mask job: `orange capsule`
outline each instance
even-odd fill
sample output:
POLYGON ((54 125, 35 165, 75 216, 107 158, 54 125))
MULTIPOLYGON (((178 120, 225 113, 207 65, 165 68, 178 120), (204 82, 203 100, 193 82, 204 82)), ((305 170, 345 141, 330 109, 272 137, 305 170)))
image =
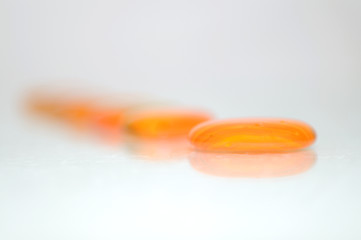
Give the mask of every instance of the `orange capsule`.
POLYGON ((249 119, 237 119, 212 121, 198 125, 190 132, 189 137, 191 143, 197 149, 205 151, 228 152, 277 152, 298 150, 309 146, 315 141, 316 135, 312 127, 305 123, 297 120, 269 118, 249 119))
POLYGON ((316 160, 316 154, 312 151, 296 151, 298 152, 278 153, 246 154, 219 153, 199 152, 194 152, 188 156, 189 158, 191 166, 198 171, 210 175, 224 177, 234 177, 257 178, 269 178, 296 175, 305 172, 313 166, 316 160))
POLYGON ((66 120, 68 120, 72 123, 77 124, 81 124, 86 122, 89 121, 92 111, 91 103, 87 101, 84 101, 80 100, 78 101, 74 101, 63 105, 62 113, 66 120))
POLYGON ((208 120, 211 118, 209 114, 202 112, 190 110, 147 110, 139 112, 133 115, 127 126, 128 132, 139 137, 152 138, 162 138, 177 137, 186 136, 193 127, 198 124, 208 120))
POLYGON ((109 130, 116 130, 121 131, 124 120, 124 118, 125 110, 120 108, 118 110, 116 109, 98 109, 94 110, 93 117, 93 121, 95 125, 99 128, 109 130))
POLYGON ((28 94, 26 100, 26 106, 30 113, 34 113, 43 116, 52 117, 56 117, 61 102, 60 93, 56 91, 48 91, 40 89, 35 89, 28 94))
POLYGON ((127 95, 128 96, 113 98, 103 99, 97 102, 93 107, 93 112, 92 121, 94 126, 99 129, 104 130, 111 130, 111 131, 115 130, 119 131, 124 129, 125 121, 130 113, 136 108, 151 101, 144 99, 140 98, 142 97, 134 98, 137 96, 127 95))

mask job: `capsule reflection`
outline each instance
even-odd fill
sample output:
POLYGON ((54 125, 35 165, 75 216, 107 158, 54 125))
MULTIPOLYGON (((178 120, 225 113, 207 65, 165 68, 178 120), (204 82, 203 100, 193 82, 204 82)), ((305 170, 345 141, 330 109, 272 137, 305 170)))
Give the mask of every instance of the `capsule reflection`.
POLYGON ((146 158, 146 159, 155 161, 160 160, 175 160, 184 158, 188 155, 189 151, 189 144, 186 138, 161 139, 144 139, 134 138, 130 137, 127 141, 128 145, 128 150, 133 154, 137 156, 146 158))
POLYGON ((305 172, 313 166, 317 157, 314 151, 309 150, 305 151, 282 153, 248 154, 224 154, 218 153, 198 152, 194 151, 189 156, 190 163, 193 168, 200 172, 210 175, 225 177, 263 178, 270 178, 295 175, 305 172))

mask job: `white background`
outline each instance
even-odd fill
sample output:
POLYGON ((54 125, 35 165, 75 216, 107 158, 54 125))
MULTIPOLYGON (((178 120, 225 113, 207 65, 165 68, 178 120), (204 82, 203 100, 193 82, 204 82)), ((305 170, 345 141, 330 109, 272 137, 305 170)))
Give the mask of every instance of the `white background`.
POLYGON ((361 239, 361 138, 360 115, 361 93, 361 1, 356 1, 171 1, 90 1, 0 0, 0 98, 1 102, 0 167, 0 239, 290 239, 361 239), (272 179, 229 179, 204 175, 191 168, 187 160, 172 162, 150 162, 119 149, 112 149, 87 139, 75 140, 68 133, 29 123, 22 113, 21 105, 26 91, 39 84, 76 86, 85 92, 96 89, 100 91, 141 93, 189 106, 207 109, 220 118, 252 116, 271 116, 296 118, 311 123, 318 133, 318 140, 313 149, 317 155, 317 162, 308 172, 296 176, 272 179))

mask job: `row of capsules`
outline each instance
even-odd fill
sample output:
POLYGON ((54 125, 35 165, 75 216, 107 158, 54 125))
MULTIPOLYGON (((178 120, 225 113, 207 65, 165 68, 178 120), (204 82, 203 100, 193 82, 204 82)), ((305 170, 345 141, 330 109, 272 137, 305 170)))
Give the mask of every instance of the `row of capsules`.
POLYGON ((212 115, 206 111, 168 105, 163 102, 141 96, 131 95, 125 95, 113 97, 92 96, 86 95, 82 96, 69 90, 55 93, 47 90, 38 90, 31 93, 27 101, 27 105, 30 112, 49 118, 58 120, 79 130, 93 131, 98 133, 109 141, 116 143, 123 142, 132 152, 150 159, 179 159, 187 157, 194 169, 207 174, 226 177, 276 177, 299 174, 311 168, 317 158, 313 150, 303 150, 312 145, 316 138, 315 132, 311 126, 303 122, 297 120, 274 118, 246 118, 218 120, 214 120, 212 115))

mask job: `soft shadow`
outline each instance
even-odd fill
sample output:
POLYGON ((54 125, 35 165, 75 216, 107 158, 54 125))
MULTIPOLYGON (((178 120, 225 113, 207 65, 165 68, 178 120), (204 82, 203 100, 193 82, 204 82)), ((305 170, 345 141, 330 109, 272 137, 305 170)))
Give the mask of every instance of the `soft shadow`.
POLYGON ((200 152, 194 151, 189 154, 189 160, 192 167, 198 171, 210 175, 223 177, 256 178, 270 178, 288 176, 300 174, 306 172, 315 164, 317 157, 316 153, 311 150, 304 151, 281 153, 244 154, 226 154, 218 153, 200 152))

